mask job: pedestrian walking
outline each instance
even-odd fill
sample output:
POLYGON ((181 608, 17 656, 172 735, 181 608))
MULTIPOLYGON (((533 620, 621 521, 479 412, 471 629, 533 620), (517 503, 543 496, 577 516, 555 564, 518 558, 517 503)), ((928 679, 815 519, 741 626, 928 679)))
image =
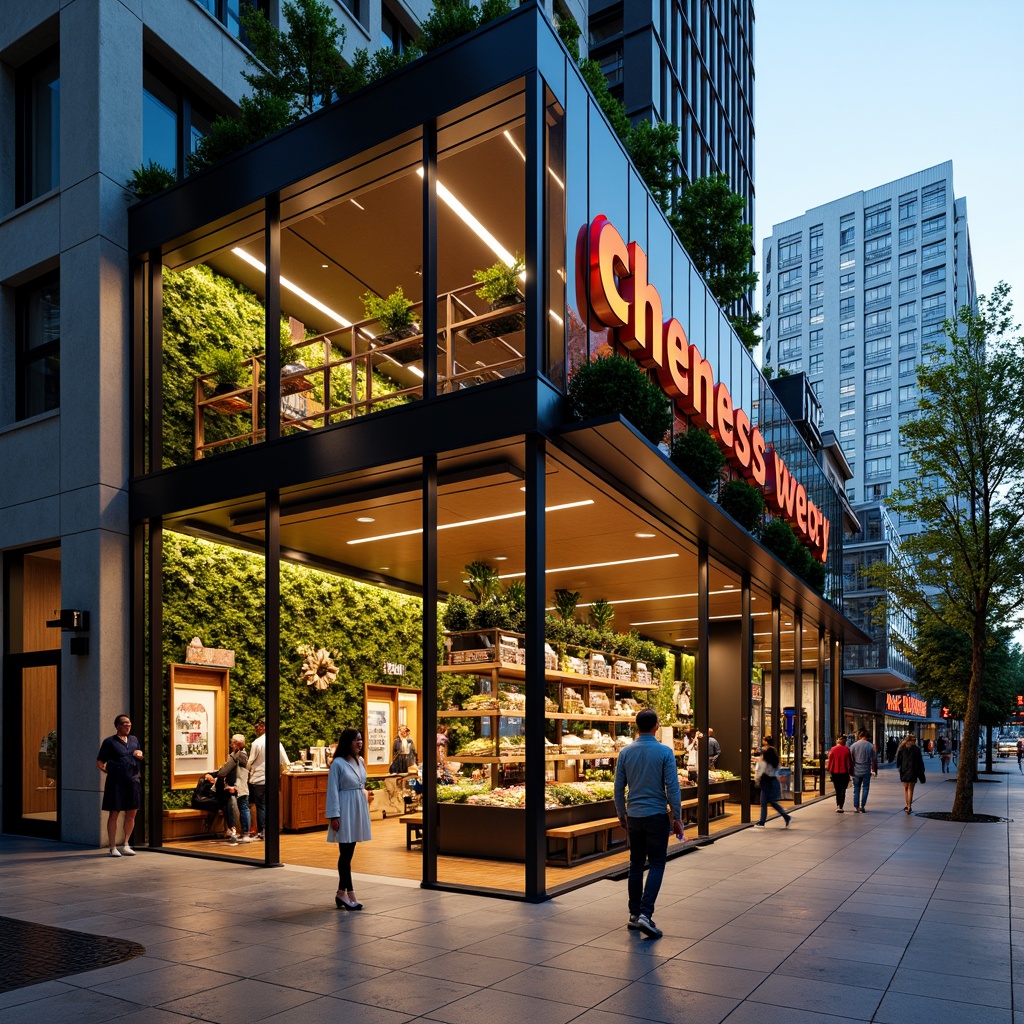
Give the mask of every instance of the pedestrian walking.
POLYGON ((653 918, 655 904, 663 879, 670 830, 682 841, 681 794, 673 749, 659 742, 656 735, 659 723, 656 711, 644 708, 636 716, 637 739, 622 750, 617 761, 614 785, 614 799, 619 822, 627 831, 630 857, 628 875, 628 928, 642 932, 651 938, 660 938, 663 933, 655 924, 653 918), (645 861, 648 866, 646 886, 644 882, 645 861), (671 820, 665 808, 670 808, 671 820))
POLYGON ((896 759, 897 768, 905 793, 905 813, 911 814, 914 791, 918 781, 923 784, 926 780, 922 754, 917 744, 915 735, 909 733, 900 745, 896 759))
POLYGON ((837 813, 844 813, 844 807, 846 795, 853 769, 852 755, 846 744, 846 737, 841 735, 834 746, 830 750, 827 757, 826 768, 830 775, 834 786, 837 813))
POLYGON ((1022 760, 1024 760, 1024 738, 1018 738, 1016 746, 1016 753, 1019 772, 1024 775, 1024 767, 1022 767, 1022 760))
POLYGON ((866 804, 870 787, 871 775, 877 776, 877 757, 874 747, 869 740, 867 730, 861 729, 858 734, 858 739, 850 748, 853 761, 854 812, 866 813, 866 804))
POLYGON ((762 754, 755 771, 755 781, 760 789, 760 817, 755 827, 765 827, 769 803, 785 820, 785 828, 791 825, 791 817, 779 802, 781 798, 781 789, 777 774, 780 762, 772 737, 766 735, 762 742, 762 754))

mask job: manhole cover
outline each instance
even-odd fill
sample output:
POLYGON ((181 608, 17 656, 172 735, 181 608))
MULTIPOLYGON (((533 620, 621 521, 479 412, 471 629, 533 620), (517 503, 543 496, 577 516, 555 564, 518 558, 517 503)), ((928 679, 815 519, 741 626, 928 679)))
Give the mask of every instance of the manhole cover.
POLYGON ((117 964, 143 954, 146 948, 134 942, 47 926, 0 916, 0 993, 30 985, 117 964))

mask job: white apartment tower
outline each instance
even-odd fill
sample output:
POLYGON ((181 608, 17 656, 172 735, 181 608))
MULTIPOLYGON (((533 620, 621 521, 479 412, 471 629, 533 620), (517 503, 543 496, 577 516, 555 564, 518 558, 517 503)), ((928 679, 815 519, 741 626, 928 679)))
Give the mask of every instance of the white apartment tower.
MULTIPOLYGON (((961 306, 976 303, 965 199, 954 195, 952 162, 948 161, 869 190, 853 193, 776 225, 762 247, 763 364, 778 373, 805 371, 822 405, 824 424, 836 431, 853 473, 846 492, 852 505, 880 502, 916 470, 899 440, 899 426, 916 413, 918 393, 915 371, 943 342, 942 324, 961 306)), ((897 524, 902 537, 915 531, 915 522, 897 524)))

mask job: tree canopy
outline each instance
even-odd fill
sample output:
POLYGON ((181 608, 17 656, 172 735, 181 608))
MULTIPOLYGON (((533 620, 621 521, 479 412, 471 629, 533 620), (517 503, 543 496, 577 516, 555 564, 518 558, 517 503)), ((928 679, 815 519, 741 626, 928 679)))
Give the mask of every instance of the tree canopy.
MULTIPOLYGON (((966 305, 944 324, 945 344, 918 366, 919 416, 901 426, 901 440, 918 469, 918 475, 901 483, 886 505, 905 521, 919 520, 921 530, 903 541, 904 559, 873 565, 866 575, 888 591, 889 599, 909 609, 917 622, 951 628, 971 637, 970 675, 964 712, 963 761, 974 764, 990 637, 997 628, 1012 629, 1020 620, 1019 604, 1024 593, 1024 548, 1019 537, 1024 518, 1024 342, 1013 320, 1008 285, 1000 283, 988 298, 979 297, 977 311, 966 305)), ((959 774, 952 816, 961 822, 973 819, 973 780, 967 772, 959 774)))

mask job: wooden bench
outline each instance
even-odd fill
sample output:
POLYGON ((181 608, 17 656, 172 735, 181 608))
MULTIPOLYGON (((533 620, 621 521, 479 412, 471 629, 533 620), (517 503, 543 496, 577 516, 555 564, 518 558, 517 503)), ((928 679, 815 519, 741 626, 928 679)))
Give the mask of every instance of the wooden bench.
MULTIPOLYGON (((607 818, 546 830, 546 837, 558 844, 565 843, 565 861, 548 858, 549 863, 570 867, 574 860, 583 860, 606 854, 612 846, 625 841, 625 831, 621 826, 617 818, 607 818), (593 837, 593 848, 585 852, 581 856, 578 840, 584 837, 593 837)), ((549 853, 551 845, 549 841, 549 853)))
MULTIPOLYGON (((209 830, 204 827, 209 816, 209 812, 190 808, 163 810, 163 841, 208 836, 220 830, 209 830)), ((215 815, 215 819, 223 813, 219 811, 215 815)))
POLYGON ((407 850, 411 850, 414 842, 422 843, 423 817, 422 812, 400 816, 398 820, 406 825, 406 844, 407 850))
MULTIPOLYGON (((726 812, 727 794, 708 794, 708 814, 709 820, 724 816, 726 812)), ((696 809, 699 801, 695 798, 681 800, 681 805, 684 823, 696 823, 696 809), (687 811, 695 812, 689 815, 687 811)))

